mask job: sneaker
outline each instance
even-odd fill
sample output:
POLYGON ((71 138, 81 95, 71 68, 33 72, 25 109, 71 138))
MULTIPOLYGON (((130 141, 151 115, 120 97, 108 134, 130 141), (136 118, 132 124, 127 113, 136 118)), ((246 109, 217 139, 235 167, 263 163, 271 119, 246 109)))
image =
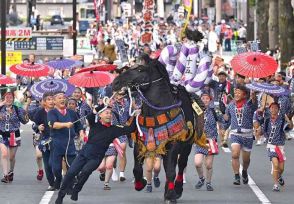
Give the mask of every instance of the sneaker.
POLYGON ((274 185, 272 190, 275 192, 279 192, 280 191, 280 187, 276 184, 274 185))
POLYGON ((247 171, 243 170, 242 171, 242 178, 243 184, 248 184, 248 175, 247 171))
POLYGON ((208 191, 213 191, 214 190, 211 184, 212 183, 206 183, 207 192, 208 191))
POLYGON ((11 171, 9 171, 8 176, 7 174, 9 182, 12 182, 14 179, 14 173, 11 171))
POLYGON ((200 189, 204 184, 205 180, 204 178, 200 178, 200 179, 196 185, 195 186, 196 189, 200 189))
POLYGON ((153 180, 155 188, 161 187, 160 186, 160 179, 158 177, 154 177, 153 180))
POLYGON ((43 178, 44 174, 43 170, 39 170, 37 176, 37 180, 41 181, 43 178))
POLYGON ((113 170, 112 177, 112 181, 118 181, 118 176, 114 168, 113 170))
POLYGON ((4 175, 2 179, 1 178, 1 182, 6 183, 10 183, 10 181, 8 177, 8 175, 4 175))
POLYGON ((102 189, 107 190, 111 190, 111 188, 108 184, 104 184, 104 188, 102 189))
POLYGON ((280 176, 278 180, 279 184, 282 186, 286 185, 285 184, 285 182, 282 176, 280 176))
POLYGON ((257 140, 256 146, 260 146, 262 143, 261 139, 257 140))
POLYGON ((224 148, 228 148, 228 145, 226 141, 225 140, 222 144, 222 145, 224 148))
POLYGON ((147 193, 151 193, 152 191, 152 185, 151 184, 147 184, 146 187, 145 193, 146 192, 147 193))
POLYGON ((100 181, 105 181, 105 172, 100 173, 100 177, 99 175, 100 181))
POLYGON ((240 185, 241 184, 240 179, 240 178, 239 174, 236 174, 234 180, 233 184, 236 185, 240 185))
POLYGON ((55 191, 56 190, 54 186, 49 186, 47 189, 47 191, 55 191))
POLYGON ((126 180, 124 173, 125 172, 120 172, 119 177, 120 182, 122 182, 126 180))
POLYGON ((120 182, 122 182, 126 180, 126 178, 122 176, 119 178, 120 182))

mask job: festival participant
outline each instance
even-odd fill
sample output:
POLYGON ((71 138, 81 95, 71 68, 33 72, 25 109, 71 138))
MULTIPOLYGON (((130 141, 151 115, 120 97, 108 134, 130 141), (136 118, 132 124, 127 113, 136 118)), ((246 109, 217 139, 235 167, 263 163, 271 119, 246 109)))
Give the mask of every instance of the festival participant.
MULTIPOLYGON (((209 83, 210 89, 211 87, 214 91, 213 96, 214 96, 213 100, 214 100, 215 107, 216 109, 221 111, 224 115, 226 107, 229 103, 233 95, 233 86, 230 82, 228 78, 228 75, 224 70, 220 69, 217 73, 218 81, 214 80, 213 80, 209 83)), ((228 147, 227 142, 227 140, 225 134, 222 132, 220 132, 221 140, 223 148, 224 147, 228 147)))
POLYGON ((136 127, 134 118, 130 126, 115 126, 111 125, 112 115, 111 108, 101 105, 95 109, 98 114, 98 119, 96 114, 93 113, 87 116, 87 118, 90 128, 89 137, 88 141, 72 164, 69 169, 64 179, 57 197, 55 204, 61 204, 66 194, 71 187, 74 178, 78 175, 78 180, 73 189, 71 197, 72 200, 78 200, 78 194, 81 190, 83 186, 88 179, 92 172, 96 170, 105 156, 105 153, 109 145, 113 140, 121 135, 129 134, 134 131, 136 127))
POLYGON ((0 140, 1 160, 3 172, 4 175, 0 182, 7 183, 12 182, 14 178, 14 169, 16 160, 15 159, 17 150, 21 143, 20 128, 20 124, 26 124, 29 120, 27 112, 28 105, 26 104, 24 109, 13 105, 14 101, 14 94, 11 92, 6 92, 3 97, 2 101, 0 103, 0 140))
POLYGON ((25 100, 28 104, 28 113, 29 119, 33 122, 32 126, 33 132, 33 146, 35 150, 35 153, 36 161, 38 169, 36 178, 40 181, 43 179, 44 174, 42 160, 42 153, 38 147, 37 147, 40 141, 40 134, 36 133, 38 132, 38 128, 35 124, 35 114, 40 110, 43 108, 43 101, 33 100, 33 98, 30 92, 31 91, 26 91, 24 95, 24 102, 25 100))
POLYGON ((239 157, 242 152, 243 166, 242 175, 243 183, 246 184, 248 183, 248 175, 247 171, 250 163, 250 154, 252 149, 253 141, 253 117, 254 113, 257 109, 257 101, 255 93, 252 93, 250 99, 247 101, 248 91, 244 86, 237 85, 234 91, 234 99, 228 106, 225 113, 224 118, 226 122, 226 128, 231 127, 230 135, 232 152, 232 166, 235 176, 233 184, 236 185, 240 185, 240 177, 239 172, 240 166, 239 157))
POLYGON ((206 179, 206 185, 207 191, 212 191, 214 190, 212 186, 211 181, 213 169, 213 163, 214 155, 218 155, 218 148, 217 141, 218 133, 216 127, 218 123, 221 128, 223 126, 219 123, 223 123, 222 117, 215 112, 213 102, 211 104, 212 98, 209 92, 203 92, 201 96, 201 100, 202 100, 206 108, 204 118, 205 122, 204 127, 205 132, 207 137, 208 149, 195 145, 195 155, 194 160, 199 179, 198 183, 195 186, 196 189, 200 189, 204 184, 206 179), (205 159, 206 175, 205 179, 203 172, 203 162, 205 159))
POLYGON ((54 108, 53 95, 53 93, 47 92, 48 93, 44 93, 42 101, 43 101, 43 106, 34 116, 34 121, 37 128, 37 133, 40 137, 37 144, 36 143, 36 148, 40 151, 42 155, 45 172, 47 180, 49 184, 48 191, 53 191, 55 190, 54 185, 54 176, 52 170, 51 162, 49 162, 51 149, 50 151, 50 149, 51 143, 50 145, 51 140, 50 135, 50 128, 48 125, 47 117, 47 113, 54 108))
POLYGON ((282 176, 284 171, 285 159, 286 161, 284 148, 286 136, 284 131, 293 129, 293 122, 289 119, 287 115, 283 114, 280 114, 280 105, 275 102, 269 106, 270 112, 270 117, 265 118, 261 133, 263 132, 266 138, 267 147, 268 155, 272 164, 272 175, 274 184, 273 191, 279 192, 280 190, 279 184, 284 187, 285 182, 282 176))
POLYGON ((145 176, 147 181, 146 190, 145 192, 150 193, 152 192, 152 171, 153 173, 153 181, 154 185, 156 188, 160 187, 160 182, 159 175, 161 168, 161 158, 160 156, 156 156, 154 157, 146 157, 144 161, 145 163, 145 176))
MULTIPOLYGON (((77 101, 77 111, 78 115, 80 118, 84 118, 86 116, 90 113, 91 113, 91 107, 84 101, 82 97, 83 95, 81 88, 77 87, 76 87, 71 97, 77 101)), ((85 131, 86 125, 85 119, 82 119, 81 122, 83 126, 83 127, 85 131)))
MULTIPOLYGON (((118 93, 115 97, 115 101, 112 106, 113 106, 113 122, 112 120, 113 125, 123 125, 126 123, 129 118, 129 108, 130 104, 129 100, 125 98, 125 94, 123 93, 118 93)), ((127 161, 126 154, 126 150, 128 139, 126 135, 121 135, 118 139, 119 144, 123 152, 122 156, 118 155, 120 173, 119 174, 119 180, 122 181, 126 181, 124 173, 126 167, 127 161)))
POLYGON ((74 143, 74 138, 78 132, 81 138, 85 137, 84 136, 84 132, 82 126, 76 113, 71 110, 66 108, 66 98, 64 92, 60 91, 54 94, 54 100, 55 108, 49 111, 47 115, 47 118, 50 129, 50 135, 52 138, 52 156, 51 154, 52 162, 52 167, 55 178, 54 188, 59 189, 61 184, 62 176, 62 161, 64 156, 67 165, 70 165, 74 159, 76 155, 76 151, 74 143))

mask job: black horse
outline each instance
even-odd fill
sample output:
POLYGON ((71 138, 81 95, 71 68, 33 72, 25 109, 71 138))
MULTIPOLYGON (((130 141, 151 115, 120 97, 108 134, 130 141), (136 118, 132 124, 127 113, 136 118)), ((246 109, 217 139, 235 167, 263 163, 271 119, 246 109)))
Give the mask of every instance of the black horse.
MULTIPOLYGON (((163 65, 156 60, 149 62, 146 66, 141 65, 135 68, 132 68, 123 73, 115 79, 112 85, 113 91, 119 91, 126 87, 132 88, 133 91, 137 91, 143 102, 141 115, 145 117, 152 117, 167 113, 172 109, 178 107, 186 122, 185 126, 187 130, 182 141, 174 140, 165 144, 166 153, 162 155, 163 159, 163 163, 167 179, 165 187, 164 199, 171 203, 176 203, 176 199, 181 197, 183 189, 183 174, 184 170, 187 165, 188 157, 191 151, 194 140, 202 141, 202 146, 204 146, 205 136, 203 133, 204 119, 203 114, 197 115, 192 107, 192 103, 196 101, 203 111, 204 106, 200 99, 195 94, 193 98, 183 87, 175 87, 170 83, 167 71, 163 65), (176 166, 178 163, 178 174, 176 179, 176 166)), ((145 187, 146 182, 143 178, 143 168, 142 168, 144 157, 139 157, 142 147, 137 143, 135 143, 134 150, 134 158, 135 162, 133 171, 135 178, 135 186, 136 190, 141 190, 145 187)))

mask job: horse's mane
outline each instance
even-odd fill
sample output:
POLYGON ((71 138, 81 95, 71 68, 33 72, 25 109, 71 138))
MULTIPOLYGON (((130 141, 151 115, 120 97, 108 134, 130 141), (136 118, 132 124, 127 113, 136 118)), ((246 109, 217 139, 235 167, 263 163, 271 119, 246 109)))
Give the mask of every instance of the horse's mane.
POLYGON ((188 39, 197 43, 197 42, 201 41, 204 37, 202 33, 197 30, 192 30, 187 28, 185 31, 185 34, 187 38, 188 39))
POLYGON ((168 73, 164 65, 162 64, 157 60, 153 60, 147 65, 153 67, 154 69, 155 67, 157 71, 161 74, 162 78, 168 82, 169 84, 170 82, 170 81, 168 73))

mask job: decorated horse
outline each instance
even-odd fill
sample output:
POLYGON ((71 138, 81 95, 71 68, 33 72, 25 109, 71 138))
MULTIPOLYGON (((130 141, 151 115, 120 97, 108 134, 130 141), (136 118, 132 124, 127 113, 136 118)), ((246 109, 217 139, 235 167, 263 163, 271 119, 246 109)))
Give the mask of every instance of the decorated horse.
POLYGON ((140 129, 133 138, 135 142, 134 151, 134 156, 135 162, 133 171, 135 178, 135 189, 139 191, 145 187, 146 182, 143 178, 143 170, 142 166, 145 157, 153 157, 157 155, 162 155, 164 168, 166 173, 166 182, 164 199, 172 203, 176 203, 176 199, 181 196, 183 189, 183 171, 187 164, 188 157, 191 151, 192 145, 195 140, 204 146, 206 140, 203 131, 203 107, 198 105, 201 103, 198 97, 191 98, 189 93, 183 88, 176 88, 171 84, 165 67, 159 61, 153 61, 146 66, 142 65, 127 71, 122 74, 115 79, 112 86, 114 91, 119 91, 126 87, 137 92, 138 97, 143 101, 141 114, 138 119, 140 129), (192 102, 198 110, 198 115, 194 111, 192 107, 192 102), (179 170, 176 180, 176 166, 178 163, 179 170))

